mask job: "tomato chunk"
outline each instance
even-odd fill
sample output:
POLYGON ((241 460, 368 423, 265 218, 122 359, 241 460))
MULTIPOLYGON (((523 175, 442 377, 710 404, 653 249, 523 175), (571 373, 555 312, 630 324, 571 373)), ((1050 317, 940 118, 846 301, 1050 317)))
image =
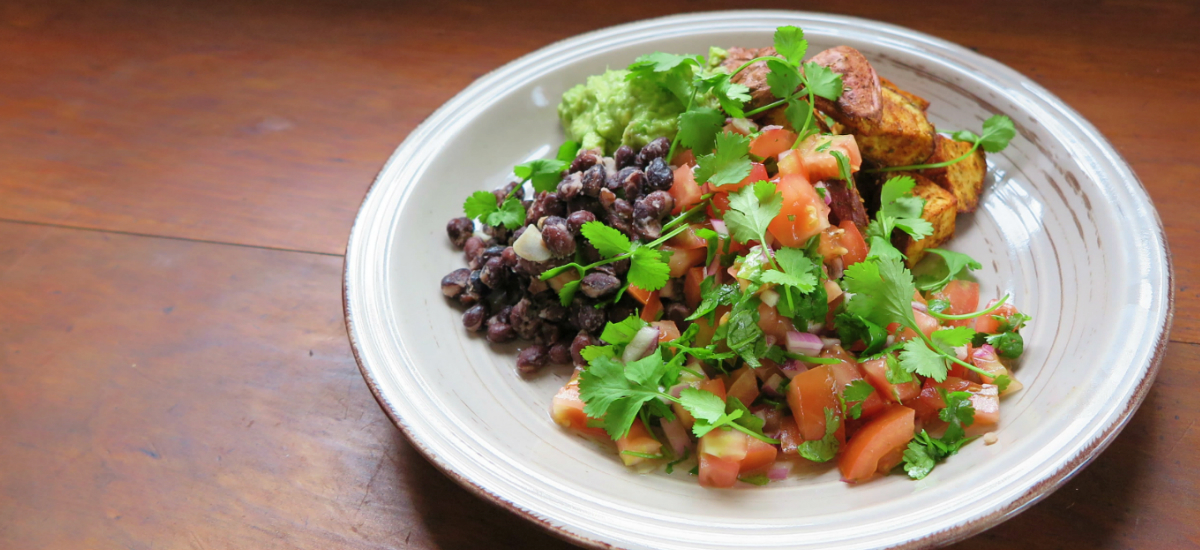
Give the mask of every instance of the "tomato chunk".
POLYGON ((779 215, 772 220, 768 226, 769 233, 782 245, 790 247, 802 247, 808 239, 829 227, 828 217, 830 210, 807 179, 797 175, 781 177, 777 187, 782 196, 782 207, 779 215))
POLYGON ((892 384, 887 380, 887 359, 882 358, 864 362, 859 365, 864 374, 865 379, 873 385, 881 396, 890 402, 897 403, 905 402, 918 396, 921 390, 920 384, 915 377, 908 382, 900 384, 892 384))
POLYGON ((806 181, 810 181, 808 178, 808 171, 804 163, 802 156, 794 150, 786 150, 779 154, 777 165, 779 176, 798 176, 803 177, 806 181))
POLYGON ((748 437, 747 450, 746 456, 739 462, 739 474, 749 474, 763 472, 774 463, 778 453, 778 449, 773 445, 762 441, 753 437, 748 437))
POLYGON ((905 448, 914 435, 915 423, 915 414, 913 409, 900 405, 891 405, 855 433, 838 457, 838 465, 844 481, 855 483, 868 480, 878 472, 881 459, 905 448))
POLYGON ((694 267, 689 269, 685 277, 684 286, 684 291, 685 303, 694 311, 702 300, 701 285, 706 276, 704 267, 694 267))
POLYGON ((819 181, 829 179, 840 179, 840 169, 837 161, 832 152, 837 151, 843 154, 849 162, 851 172, 857 172, 861 165, 862 158, 854 137, 850 135, 829 136, 815 135, 804 140, 797 148, 808 171, 808 176, 811 181, 819 181))
POLYGON ((700 485, 704 487, 717 488, 731 488, 736 484, 740 465, 738 461, 716 457, 712 455, 702 453, 700 456, 698 476, 700 485))
POLYGON ((746 457, 749 447, 748 436, 742 432, 733 429, 717 428, 707 433, 700 438, 699 449, 700 453, 739 462, 746 457))
POLYGON ((656 327, 659 329, 659 343, 668 342, 679 338, 681 333, 674 321, 668 320, 660 320, 649 324, 656 327))
POLYGON ((749 406, 759 395, 759 390, 757 377, 750 366, 747 365, 731 374, 731 383, 727 391, 727 398, 735 397, 744 405, 749 406))
POLYGON ((621 459, 626 466, 631 466, 651 459, 631 454, 627 454, 625 450, 634 453, 652 455, 658 455, 661 451, 662 444, 651 435, 640 419, 636 419, 631 426, 629 433, 616 441, 618 452, 621 459))
MULTIPOLYGON (((933 298, 948 301, 951 306, 943 313, 954 315, 973 313, 977 310, 979 301, 979 286, 976 282, 953 280, 940 291, 934 293, 933 298)), ((973 318, 963 320, 949 320, 942 322, 948 326, 969 326, 976 321, 973 318)))
POLYGON ((768 174, 764 165, 760 163, 752 163, 750 174, 737 183, 721 185, 718 186, 708 182, 704 191, 708 192, 735 193, 748 185, 761 181, 766 181, 768 178, 768 174))
POLYGON ((825 408, 840 412, 840 404, 837 398, 837 383, 832 371, 828 365, 821 365, 796 375, 788 386, 787 399, 802 437, 806 441, 818 440, 825 436, 826 427, 825 408))
MULTIPOLYGON (((837 383, 838 395, 843 395, 846 386, 864 378, 857 368, 855 362, 843 362, 829 366, 837 383)), ((860 418, 864 419, 872 417, 884 409, 886 403, 878 391, 874 391, 862 403, 860 418)))
POLYGON ((972 393, 970 400, 975 410, 974 419, 974 425, 988 426, 998 424, 1000 411, 999 406, 999 394, 997 385, 988 384, 984 384, 981 389, 972 393))
POLYGON ((844 230, 841 239, 841 244, 843 248, 847 249, 847 253, 842 256, 843 266, 848 267, 865 260, 868 253, 869 249, 861 233, 855 224, 849 220, 843 220, 838 226, 844 230))
POLYGON ((701 248, 685 249, 681 249, 671 245, 665 244, 659 248, 664 254, 671 254, 667 261, 670 271, 670 277, 675 278, 684 276, 690 268, 694 267, 703 263, 707 255, 706 249, 701 248))
POLYGON ((703 188, 695 182, 691 166, 681 164, 674 172, 674 178, 673 183, 668 192, 674 200, 673 214, 677 215, 699 203, 703 194, 703 188))
POLYGON ((764 130, 758 137, 751 141, 750 148, 750 153, 760 158, 764 158, 774 157, 780 153, 789 149, 796 142, 797 134, 781 127, 764 130))
POLYGON ((697 249, 695 248, 707 249, 708 241, 696 235, 695 231, 702 226, 693 224, 679 234, 669 240, 668 244, 677 249, 697 249))
POLYGON ((552 401, 551 413, 553 421, 564 427, 569 428, 590 436, 608 438, 607 433, 601 428, 588 427, 589 418, 584 412, 584 403, 580 397, 577 377, 573 377, 562 389, 557 392, 552 401))
MULTIPOLYGON (((975 319, 975 330, 978 332, 993 334, 999 332, 1000 326, 1000 322, 992 317, 996 316, 1007 318, 1018 313, 1017 308, 1010 304, 1006 303, 998 308, 993 312, 987 315, 980 316, 975 319)), ((998 300, 991 300, 986 307, 992 307, 998 300)))
POLYGON ((781 452, 786 455, 797 455, 799 445, 804 441, 800 433, 796 422, 793 417, 789 416, 782 419, 781 424, 779 438, 781 442, 781 452))

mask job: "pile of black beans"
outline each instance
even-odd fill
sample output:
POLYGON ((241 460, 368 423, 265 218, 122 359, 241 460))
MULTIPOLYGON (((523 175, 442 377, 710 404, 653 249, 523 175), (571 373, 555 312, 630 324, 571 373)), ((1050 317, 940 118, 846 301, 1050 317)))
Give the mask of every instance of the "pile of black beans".
MULTIPOLYGON (((467 267, 455 270, 441 280, 443 294, 466 308, 461 321, 468 330, 486 333, 486 339, 497 344, 519 338, 532 342, 518 353, 517 364, 522 373, 533 372, 548 364, 586 364, 579 353, 587 346, 601 344, 599 337, 607 321, 618 322, 628 317, 641 305, 627 294, 613 304, 629 265, 627 260, 598 267, 586 274, 570 306, 563 307, 555 290, 538 276, 547 270, 577 260, 586 264, 600 259, 600 255, 580 233, 581 225, 598 220, 632 238, 648 242, 661 236, 662 223, 669 217, 675 201, 667 191, 673 184, 673 171, 665 159, 671 143, 662 137, 637 150, 621 145, 610 158, 594 150, 581 150, 553 192, 542 192, 529 198, 516 181, 493 191, 499 204, 512 192, 523 201, 527 213, 525 225, 511 232, 502 226, 483 228, 483 234, 477 233, 473 220, 463 217, 450 220, 446 230, 453 245, 463 250, 467 267), (512 245, 531 226, 536 226, 553 258, 536 263, 519 256, 512 245)), ((665 319, 675 320, 681 331, 690 312, 684 303, 681 280, 672 280, 661 292, 665 319)))

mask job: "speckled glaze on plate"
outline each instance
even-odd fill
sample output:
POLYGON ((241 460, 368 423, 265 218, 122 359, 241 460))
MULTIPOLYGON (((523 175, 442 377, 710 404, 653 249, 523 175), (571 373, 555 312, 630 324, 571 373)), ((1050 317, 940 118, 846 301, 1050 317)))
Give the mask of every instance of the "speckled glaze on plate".
POLYGON ((597 31, 548 46, 480 78, 433 114, 400 145, 365 198, 349 240, 345 268, 345 308, 350 339, 364 377, 383 408, 428 459, 467 488, 583 546, 631 548, 905 548, 935 546, 959 540, 1001 522, 1051 492, 1096 456, 1120 430, 1147 393, 1160 361, 1173 310, 1171 268, 1161 224, 1142 186, 1125 162, 1088 122, 1037 84, 1002 65, 959 46, 903 28, 855 18, 796 12, 737 11, 694 14, 645 21, 597 31), (820 469, 762 488, 706 491, 687 475, 637 474, 623 467, 615 455, 556 426, 548 416, 549 399, 570 373, 559 369, 526 381, 514 371, 514 347, 496 348, 461 328, 460 310, 440 296, 439 278, 463 263, 443 230, 470 192, 504 184, 514 163, 551 155, 563 139, 554 108, 564 90, 609 67, 623 67, 640 54, 655 51, 705 53, 710 45, 769 46, 774 28, 789 23, 805 29, 813 52, 842 43, 861 49, 882 76, 931 101, 929 116, 940 129, 977 128, 992 113, 1005 113, 1015 121, 1020 134, 1002 154, 989 155, 990 178, 978 212, 959 217, 958 234, 949 248, 970 252, 985 265, 978 275, 984 300, 1007 293, 1035 319, 1025 332, 1026 351, 1016 372, 1026 389, 1004 400, 997 444, 972 443, 919 483, 894 475, 856 487, 840 482, 836 470, 820 469))

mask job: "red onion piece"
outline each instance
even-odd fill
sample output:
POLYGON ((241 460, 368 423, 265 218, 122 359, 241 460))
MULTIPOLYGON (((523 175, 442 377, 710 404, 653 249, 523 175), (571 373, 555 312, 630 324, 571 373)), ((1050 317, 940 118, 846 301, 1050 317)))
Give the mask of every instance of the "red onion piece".
POLYGON ((791 359, 786 362, 784 366, 781 367, 781 372, 790 379, 794 378, 797 374, 807 371, 808 367, 801 361, 795 359, 791 359))
POLYGON ((711 219, 710 222, 715 232, 722 236, 728 236, 729 234, 728 230, 723 220, 711 219))
POLYGON ((773 397, 780 397, 784 396, 779 392, 779 387, 783 380, 782 376, 779 374, 772 374, 762 385, 762 392, 773 397))
POLYGON ((834 346, 840 346, 842 343, 840 339, 836 338, 831 338, 821 337, 822 344, 826 348, 834 346))
POLYGON ((916 301, 912 301, 911 305, 914 310, 919 311, 923 313, 928 313, 928 309, 926 304, 916 301))
POLYGON ((789 331, 787 335, 787 348, 789 352, 812 356, 818 355, 824 346, 819 336, 809 333, 804 333, 797 331, 789 331))
POLYGON ((819 182, 813 186, 814 188, 827 190, 824 194, 824 201, 826 205, 830 205, 832 201, 831 194, 828 192, 826 184, 823 182, 819 182))
POLYGON ((973 353, 973 359, 984 361, 996 361, 997 359, 995 349, 990 344, 985 344, 975 349, 973 353))
POLYGON ((657 345, 659 337, 659 329, 654 326, 648 326, 639 330, 635 335, 632 341, 627 345, 622 356, 622 360, 626 363, 633 362, 649 355, 657 345))
POLYGON ((794 463, 790 461, 778 461, 771 466, 767 474, 768 479, 775 481, 780 481, 786 479, 793 469, 794 463))
POLYGON ((681 457, 684 453, 691 443, 687 429, 680 420, 677 418, 670 421, 662 420, 661 425, 671 447, 677 457, 681 457))

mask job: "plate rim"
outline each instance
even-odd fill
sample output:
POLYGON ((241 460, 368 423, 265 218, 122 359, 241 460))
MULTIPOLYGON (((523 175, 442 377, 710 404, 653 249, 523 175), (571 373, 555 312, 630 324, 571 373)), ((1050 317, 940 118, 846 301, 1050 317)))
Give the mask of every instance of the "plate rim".
MULTIPOLYGON (((917 40, 992 64, 1001 72, 997 77, 1014 78, 1032 93, 1052 106, 1110 154, 1116 167, 1128 172, 1132 190, 1141 194, 1153 215, 1153 243, 1161 247, 1166 293, 1163 297, 1164 310, 1144 372, 1123 409, 1094 440, 1076 452, 1057 469, 1007 504, 989 513, 909 541, 888 547, 895 549, 925 548, 952 544, 1000 524, 1048 496, 1073 477, 1103 452, 1127 424, 1144 400, 1158 373, 1168 345, 1175 304, 1173 259, 1160 216, 1143 184, 1127 161, 1093 124, 1048 90, 1007 65, 955 43, 914 29, 867 18, 804 10, 714 10, 689 12, 633 21, 581 33, 553 42, 506 63, 475 79, 432 112, 408 133, 385 162, 364 194, 349 235, 343 259, 342 295, 343 315, 352 352, 361 375, 380 407, 422 456, 448 477, 473 494, 532 522, 560 539, 589 548, 624 548, 608 542, 591 538, 554 523, 510 501, 454 470, 415 433, 384 392, 376 376, 363 358, 351 301, 351 260, 354 247, 361 239, 367 206, 409 140, 445 114, 451 105, 481 84, 506 71, 562 49, 566 45, 637 28, 725 16, 732 18, 783 16, 817 18, 833 23, 887 29, 917 40)), ((1139 248, 1154 248, 1143 243, 1139 248)))

